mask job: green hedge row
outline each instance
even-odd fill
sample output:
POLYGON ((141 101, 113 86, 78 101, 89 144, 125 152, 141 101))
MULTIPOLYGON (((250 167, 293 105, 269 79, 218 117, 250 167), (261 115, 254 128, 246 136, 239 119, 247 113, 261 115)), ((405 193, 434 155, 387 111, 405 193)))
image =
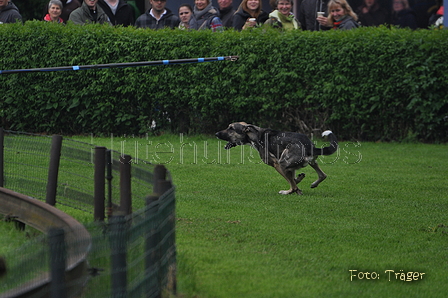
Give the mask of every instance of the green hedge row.
POLYGON ((156 121, 159 129, 172 132, 211 133, 234 121, 243 121, 279 129, 309 133, 315 130, 332 129, 342 139, 377 140, 415 140, 429 142, 446 142, 448 127, 448 30, 428 30, 414 31, 391 28, 364 28, 348 31, 308 32, 282 32, 264 28, 241 32, 228 31, 214 34, 207 31, 162 30, 158 31, 95 25, 61 25, 29 20, 25 25, 7 24, 0 26, 0 66, 1 70, 193 58, 237 55, 241 58, 235 62, 226 61, 194 64, 33 73, 0 74, 0 111, 4 126, 15 130, 69 134, 93 133, 98 134, 144 134, 150 132, 152 120, 156 121))

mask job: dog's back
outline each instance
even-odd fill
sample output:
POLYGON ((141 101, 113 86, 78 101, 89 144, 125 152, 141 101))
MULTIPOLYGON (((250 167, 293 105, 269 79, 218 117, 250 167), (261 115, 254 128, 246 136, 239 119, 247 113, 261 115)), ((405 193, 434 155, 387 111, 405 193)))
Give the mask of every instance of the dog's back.
POLYGON ((314 146, 310 139, 305 135, 300 133, 292 132, 285 132, 268 129, 262 129, 259 133, 258 139, 264 149, 267 144, 268 151, 273 154, 279 159, 284 150, 292 145, 295 145, 303 149, 302 155, 309 156, 313 155, 313 150, 314 146))

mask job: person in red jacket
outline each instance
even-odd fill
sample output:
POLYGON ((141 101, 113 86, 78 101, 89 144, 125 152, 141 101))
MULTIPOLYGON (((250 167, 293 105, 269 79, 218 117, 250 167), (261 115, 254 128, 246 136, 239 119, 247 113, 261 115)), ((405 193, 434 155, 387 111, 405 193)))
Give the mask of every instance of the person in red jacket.
POLYGON ((330 0, 327 5, 327 9, 328 17, 322 16, 318 16, 317 20, 321 26, 331 27, 333 29, 337 29, 348 30, 360 27, 357 22, 358 18, 349 4, 346 0, 330 0))
MULTIPOLYGON (((71 12, 80 7, 81 7, 81 2, 78 0, 60 0, 62 4, 62 12, 60 16, 63 20, 65 24, 68 20, 71 13, 71 12)), ((46 5, 43 9, 43 10, 42 18, 46 18, 45 17, 48 12, 48 5, 46 5)))
POLYGON ((52 22, 63 23, 63 19, 60 17, 62 13, 63 4, 62 3, 60 0, 50 0, 49 4, 48 5, 48 13, 45 15, 44 20, 45 21, 52 22))

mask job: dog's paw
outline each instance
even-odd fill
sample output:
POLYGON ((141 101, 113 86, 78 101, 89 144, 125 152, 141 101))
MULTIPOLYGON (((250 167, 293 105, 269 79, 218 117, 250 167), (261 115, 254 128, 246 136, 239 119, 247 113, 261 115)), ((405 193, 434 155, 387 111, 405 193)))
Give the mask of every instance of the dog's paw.
POLYGON ((326 179, 327 176, 326 175, 322 177, 321 176, 318 180, 314 181, 311 185, 311 188, 314 188, 318 186, 322 181, 326 179))
POLYGON ((286 195, 292 194, 295 193, 299 195, 303 195, 302 191, 299 189, 294 190, 288 189, 290 190, 283 190, 279 191, 279 194, 286 195))
POLYGON ((224 148, 227 150, 237 146, 237 144, 229 142, 229 143, 226 144, 224 148))
POLYGON ((305 177, 305 173, 302 173, 298 175, 297 178, 294 179, 296 184, 300 183, 305 177))

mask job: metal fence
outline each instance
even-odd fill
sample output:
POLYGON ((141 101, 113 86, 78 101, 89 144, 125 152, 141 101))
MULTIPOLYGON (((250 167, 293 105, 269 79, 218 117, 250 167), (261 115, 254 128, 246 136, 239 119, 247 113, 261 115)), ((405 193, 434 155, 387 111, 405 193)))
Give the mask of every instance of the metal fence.
MULTIPOLYGON (((81 275, 75 278, 67 273, 67 251, 76 251, 78 246, 84 248, 86 239, 67 239, 64 229, 45 230, 45 235, 35 237, 19 249, 4 256, 8 271, 0 281, 0 297, 19 297, 10 295, 12 290, 28 285, 44 272, 53 277, 47 290, 21 297, 115 297, 160 297, 164 291, 176 293, 175 207, 175 196, 169 173, 163 166, 157 166, 118 152, 56 136, 43 136, 0 130, 0 171, 0 181, 3 187, 48 203, 68 212, 84 223, 83 228, 89 232, 87 263, 81 275), (66 268, 65 275, 61 279, 61 266, 66 268)), ((23 233, 34 233, 27 227, 23 233)))

